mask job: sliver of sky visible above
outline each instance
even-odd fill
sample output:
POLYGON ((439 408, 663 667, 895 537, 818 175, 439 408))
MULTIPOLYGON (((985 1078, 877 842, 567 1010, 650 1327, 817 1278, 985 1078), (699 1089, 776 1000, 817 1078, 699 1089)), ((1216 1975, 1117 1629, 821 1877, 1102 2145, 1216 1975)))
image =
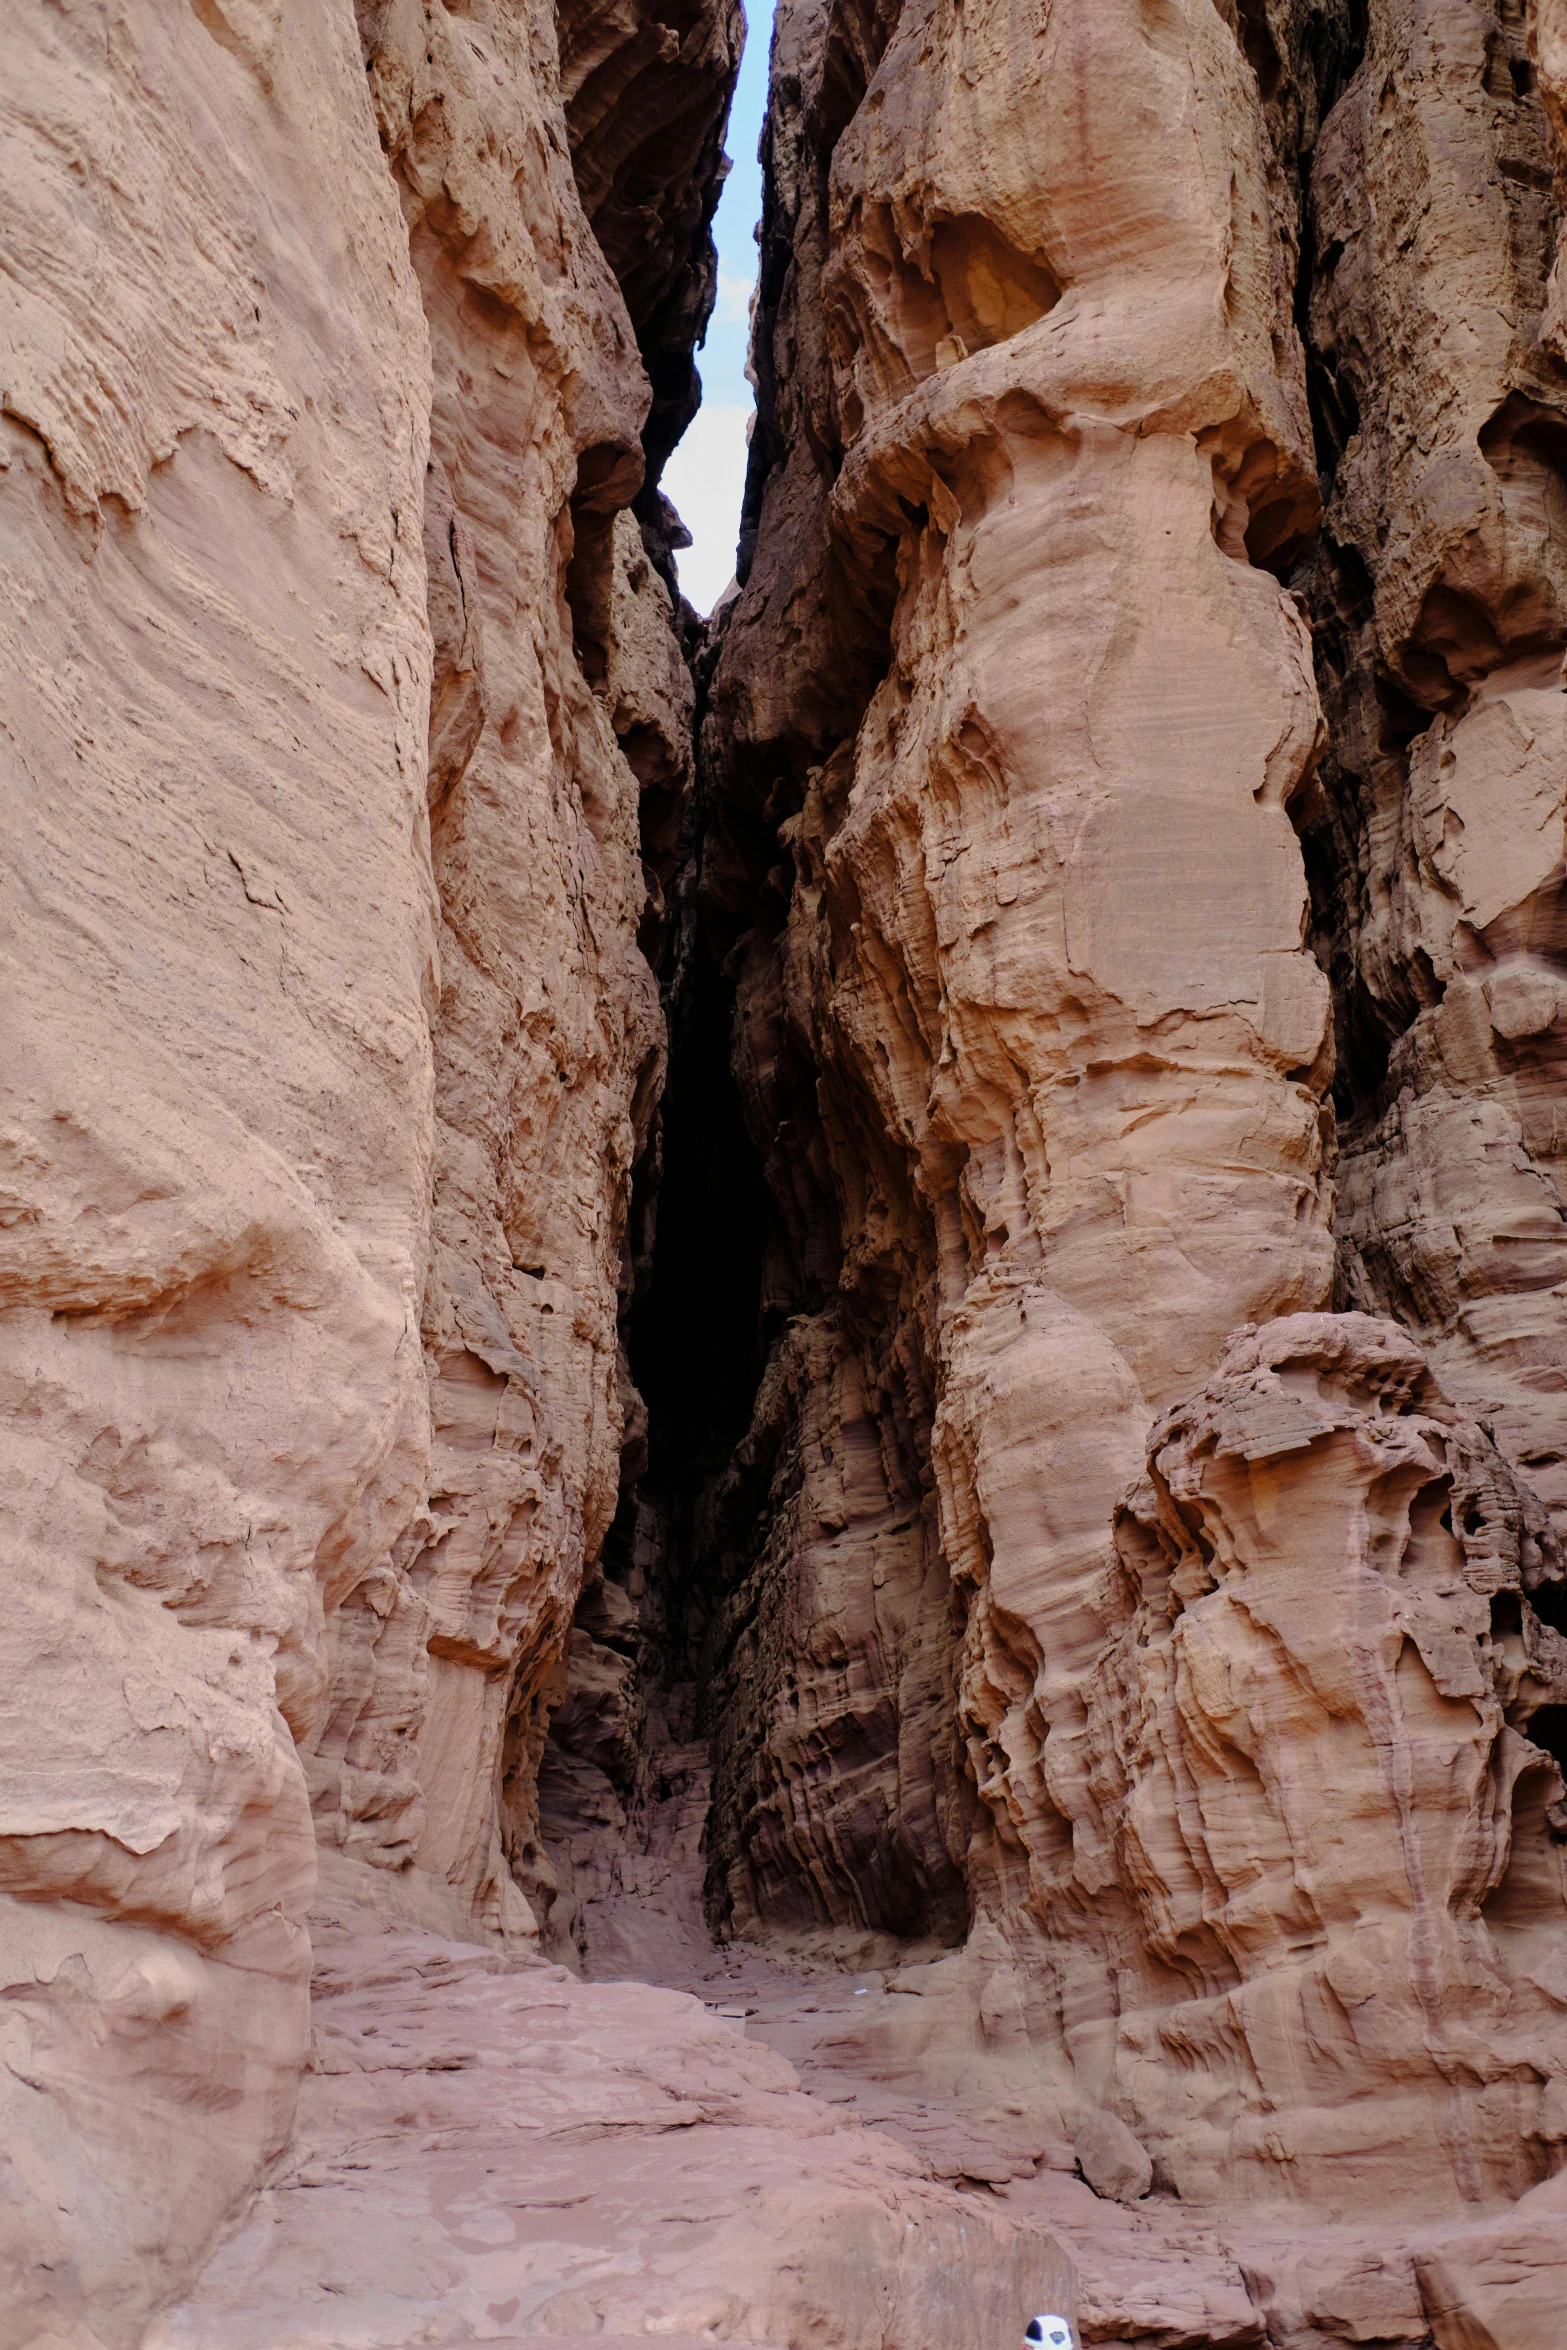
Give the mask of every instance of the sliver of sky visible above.
POLYGON ((661 483, 692 535, 693 545, 676 556, 681 591, 701 614, 708 614, 733 576, 747 455, 746 434, 754 399, 745 375, 751 299, 759 258, 753 232, 761 217, 761 175, 757 152, 765 113, 772 12, 771 0, 751 0, 745 47, 725 142, 734 164, 721 193, 712 230, 718 256, 718 293, 704 348, 696 356, 703 387, 702 407, 663 471, 661 483))

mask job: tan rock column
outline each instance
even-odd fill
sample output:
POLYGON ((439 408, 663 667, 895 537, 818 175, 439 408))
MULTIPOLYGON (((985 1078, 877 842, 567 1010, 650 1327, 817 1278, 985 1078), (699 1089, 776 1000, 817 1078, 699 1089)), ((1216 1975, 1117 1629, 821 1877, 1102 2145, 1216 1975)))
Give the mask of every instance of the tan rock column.
MULTIPOLYGON (((820 1639, 759 1645, 745 1686, 779 1723, 769 1759, 800 1871, 834 1925, 854 1915, 834 1881, 845 1849, 897 1870, 893 1838, 859 1839, 844 1797, 879 1737, 884 1791, 919 1757, 935 1815, 904 1891, 960 1863, 977 1904, 1060 1949, 1039 1958, 1031 2026, 1041 2047, 1074 2050, 1091 2101, 1111 2059, 1110 1909, 1088 1923, 1073 1869, 1110 1870, 1083 1786, 1081 1680, 1103 1634, 1090 1597, 1110 1558, 1110 1517, 1156 1404, 1208 1369, 1236 1319, 1326 1302, 1331 1269, 1319 1112, 1329 1065, 1326 985, 1303 949, 1306 887, 1288 807, 1310 767, 1319 722, 1305 630, 1275 578, 1315 523, 1314 464, 1257 81, 1222 10, 1058 4, 780 13, 769 130, 753 563, 724 635, 705 745, 719 783, 704 886, 715 917, 756 906, 740 976, 735 1058, 795 1264, 768 1292, 840 1350, 797 1417, 805 1459, 881 1455, 863 1490, 923 1538, 894 1577, 870 1511, 834 1516, 830 1575, 810 1526, 772 1546, 786 1620, 820 1616, 820 1639), (826 1710, 857 1719, 852 1775, 790 1746, 795 1690, 827 1691, 826 1710), (930 1567, 959 1583, 967 1785, 943 1714, 953 1630, 930 1567), (769 824, 790 862, 766 871, 769 824)), ((769 1386, 734 1476, 743 1497, 777 1392, 769 1386)), ((748 1622, 760 1567, 745 1565, 728 1612, 748 1622)), ((792 1511, 794 1448, 784 1443, 773 1506, 792 1511)))
POLYGON ((1106 1958, 1115 1912, 1087 1907, 1111 1875, 1084 1775, 1082 1681, 1103 1635, 1092 1597, 1110 1556, 1110 1515, 1139 1461, 1150 1411, 1210 1363, 1235 1322, 1326 1301, 1331 1267, 1318 1131, 1328 991, 1303 947, 1306 885, 1287 808, 1313 757, 1318 716, 1303 625, 1267 569, 1313 519, 1297 352, 1273 274, 1255 82, 1224 22, 1197 4, 1149 12, 1125 5, 906 11, 836 156, 828 316, 849 447, 834 506, 861 572, 897 572, 890 669, 859 732, 846 795, 816 789, 801 826, 825 881, 827 1050, 909 1157, 924 1232, 858 1227, 846 1279, 893 1248, 929 1248, 938 1393, 934 1445, 943 1550, 971 1599, 961 1672, 970 1764, 986 1804, 970 1870, 976 1903, 1051 1946, 1059 2040, 1092 2103, 1110 2066, 1117 1998, 1106 1958))

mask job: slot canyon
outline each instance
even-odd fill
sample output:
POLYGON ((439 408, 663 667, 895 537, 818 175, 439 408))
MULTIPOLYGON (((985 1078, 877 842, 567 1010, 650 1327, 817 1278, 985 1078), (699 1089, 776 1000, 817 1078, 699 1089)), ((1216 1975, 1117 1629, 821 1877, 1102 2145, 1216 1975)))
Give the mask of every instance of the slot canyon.
POLYGON ((1034 2312, 1060 2312, 1083 2350, 1567 2350, 1567 0, 777 0, 749 363, 755 398, 735 580, 705 620, 679 592, 687 532, 660 476, 697 412, 741 0, 9 0, 0 17, 1 1378, 6 1600, 0 1642, 0 2350, 398 2350, 473 2342, 778 2350, 1014 2350, 1034 2312))

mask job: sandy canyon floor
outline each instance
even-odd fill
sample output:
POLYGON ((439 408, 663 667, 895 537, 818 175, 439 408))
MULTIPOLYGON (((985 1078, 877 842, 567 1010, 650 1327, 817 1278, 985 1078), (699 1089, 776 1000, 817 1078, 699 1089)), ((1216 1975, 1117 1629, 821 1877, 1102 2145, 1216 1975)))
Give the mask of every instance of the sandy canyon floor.
POLYGON ((152 2326, 146 2350, 412 2350, 412 2346, 547 2338, 607 2350, 652 2337, 674 2350, 704 2342, 971 2350, 1012 2344, 1035 2308, 1065 2308, 1094 2350, 1313 2350, 1328 2343, 1546 2350, 1560 2342, 1567 2178, 1553 2180, 1504 2217, 1404 2230, 1307 2222, 1297 2212, 1200 2210, 1158 2190, 1127 2206, 1093 2193, 1064 2142, 1020 2160, 1013 2107, 983 2114, 973 2078, 900 2059, 908 2001, 926 1996, 941 1959, 865 1966, 710 1943, 700 1909, 702 1771, 689 1768, 637 1852, 578 1843, 576 1920, 585 1970, 479 1947, 341 1897, 341 1870, 315 1908, 315 2049, 292 2153, 185 2300, 152 2326))

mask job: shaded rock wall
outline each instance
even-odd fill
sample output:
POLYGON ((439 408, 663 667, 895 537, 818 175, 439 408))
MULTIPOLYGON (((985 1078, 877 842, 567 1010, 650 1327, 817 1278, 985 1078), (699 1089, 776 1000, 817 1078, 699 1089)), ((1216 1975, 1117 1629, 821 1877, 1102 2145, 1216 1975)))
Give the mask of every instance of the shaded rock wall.
POLYGON ((740 18, 717 4, 683 26, 577 21, 519 1, 101 0, 63 11, 32 2, 7 16, 4 439, 7 870, 4 1287, 9 1596, 5 1651, 2 2339, 131 2343, 287 2137, 309 2035, 305 1916, 318 1866, 359 1896, 472 1935, 532 1939, 552 1882, 535 1834, 535 1768, 578 1590, 614 1513, 623 1433, 639 1416, 618 1343, 634 1170, 649 1154, 665 1041, 652 971, 690 764, 690 681, 675 637, 654 479, 686 396, 714 269, 707 233, 740 18), (647 491, 652 556, 627 509, 647 491))
POLYGON ((786 6, 775 39, 743 592, 723 617, 704 728, 702 919, 735 989, 733 1064, 775 1205, 760 1310, 777 1334, 751 1430, 697 1515, 716 1770, 708 1896, 729 1929, 969 1937, 887 2031, 954 2073, 1019 2145, 1113 2112, 1181 2192, 1435 2211, 1515 2197, 1558 2166, 1562 2032, 1558 1697, 1561 1197, 1552 1171, 1563 800, 1555 292, 1559 12, 1458 1, 951 7, 786 6), (1192 1436, 1252 1376, 1333 1400, 1307 1432, 1192 1436))
POLYGON ((1559 1512, 1567 1499, 1562 1467, 1564 1204, 1554 1103, 1561 1087, 1557 997, 1562 915, 1563 430, 1567 385, 1554 263, 1559 230, 1556 145, 1523 7, 1371 9, 1365 63, 1321 138, 1312 172, 1313 264, 1308 330, 1331 389, 1324 453, 1330 486, 1324 542, 1307 582, 1332 745, 1321 774, 1323 809, 1308 831, 1325 953, 1342 1001, 1340 1219, 1348 1299, 1395 1315, 1422 1335, 1450 1391, 1487 1420, 1559 1512))

